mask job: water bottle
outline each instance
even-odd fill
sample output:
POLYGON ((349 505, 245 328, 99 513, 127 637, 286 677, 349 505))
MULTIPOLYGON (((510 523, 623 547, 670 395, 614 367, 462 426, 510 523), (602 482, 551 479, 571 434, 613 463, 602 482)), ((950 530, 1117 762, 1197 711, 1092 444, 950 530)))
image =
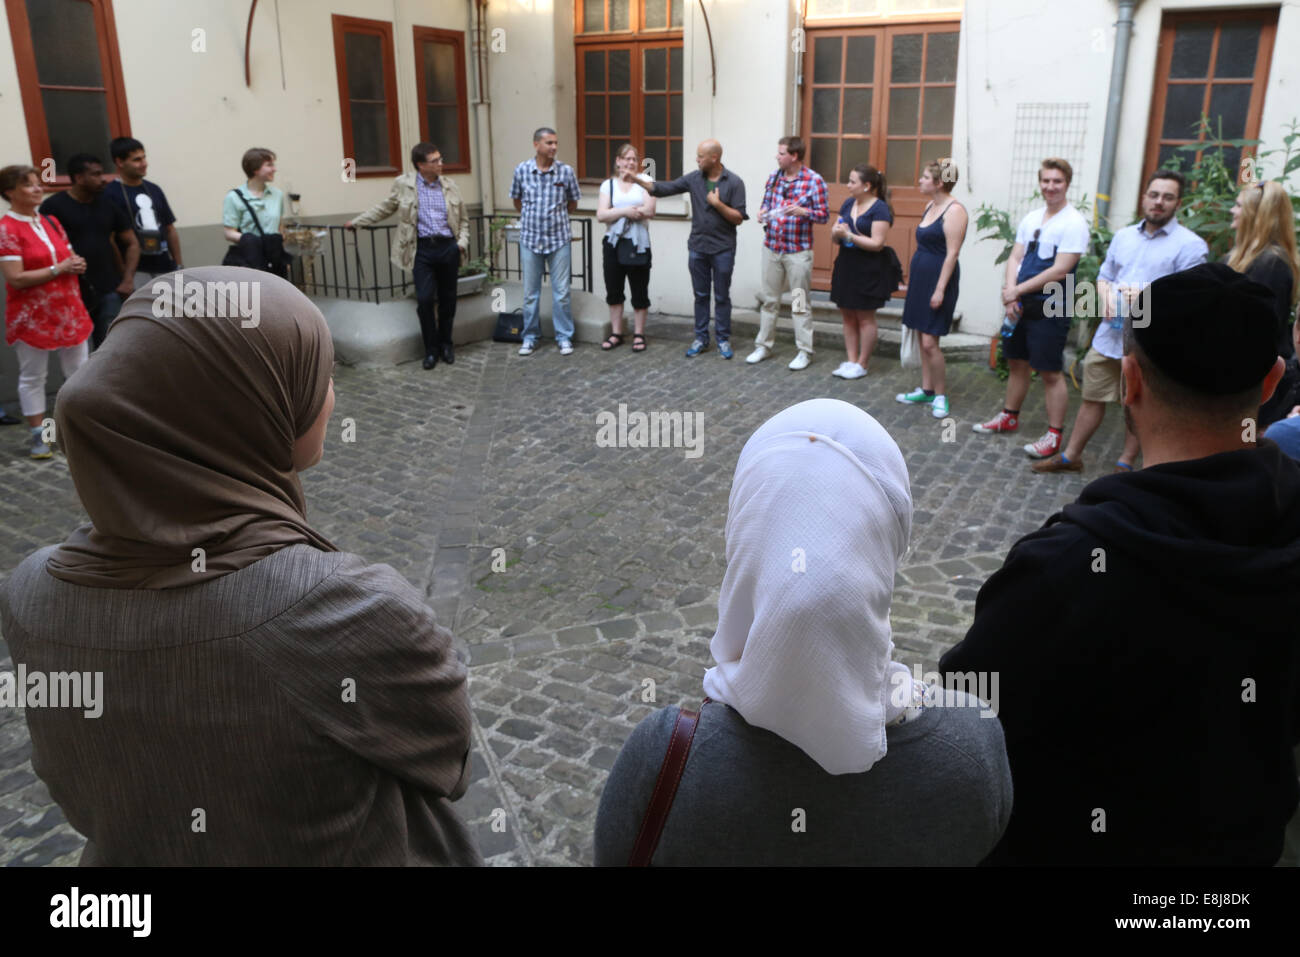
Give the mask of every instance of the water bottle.
POLYGON ((1009 315, 1004 315, 1002 322, 1000 334, 1002 338, 1009 339, 1013 334, 1018 323, 1019 318, 1013 318, 1009 315))
MULTIPOLYGON (((854 248, 855 244, 851 236, 849 236, 842 240, 842 245, 849 248, 854 248)), ((849 225, 847 221, 841 216, 838 220, 839 223, 843 223, 849 225)))

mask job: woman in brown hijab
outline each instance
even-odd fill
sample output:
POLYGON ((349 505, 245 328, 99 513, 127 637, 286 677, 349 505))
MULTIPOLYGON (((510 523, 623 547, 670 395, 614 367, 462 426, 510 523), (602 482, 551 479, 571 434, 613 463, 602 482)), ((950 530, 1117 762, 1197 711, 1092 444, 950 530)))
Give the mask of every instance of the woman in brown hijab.
POLYGON ((175 273, 129 298, 104 344, 59 392, 55 426, 90 524, 26 559, 0 587, 0 621, 15 664, 33 673, 81 672, 83 689, 103 688, 96 702, 26 709, 34 767, 71 823, 89 839, 81 863, 115 865, 479 864, 474 839, 450 805, 467 788, 471 722, 464 667, 420 595, 394 570, 339 551, 308 524, 297 472, 319 461, 333 402, 333 346, 320 311, 288 282, 255 270, 213 267, 175 273))

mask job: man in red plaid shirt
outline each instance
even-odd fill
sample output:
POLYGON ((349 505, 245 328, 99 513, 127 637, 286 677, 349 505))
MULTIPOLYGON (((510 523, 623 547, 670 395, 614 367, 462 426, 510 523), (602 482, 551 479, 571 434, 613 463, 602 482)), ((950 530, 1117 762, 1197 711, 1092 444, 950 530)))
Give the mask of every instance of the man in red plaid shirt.
POLYGON ((747 363, 757 363, 770 356, 775 340, 775 327, 783 290, 788 284, 792 298, 792 318, 798 354, 789 364, 789 369, 800 370, 808 366, 813 349, 813 331, 810 298, 812 263, 812 224, 828 222, 828 194, 824 178, 803 164, 805 145, 799 137, 789 136, 779 140, 777 159, 779 168, 768 178, 758 219, 765 231, 761 270, 761 293, 760 326, 755 349, 747 358, 747 363))

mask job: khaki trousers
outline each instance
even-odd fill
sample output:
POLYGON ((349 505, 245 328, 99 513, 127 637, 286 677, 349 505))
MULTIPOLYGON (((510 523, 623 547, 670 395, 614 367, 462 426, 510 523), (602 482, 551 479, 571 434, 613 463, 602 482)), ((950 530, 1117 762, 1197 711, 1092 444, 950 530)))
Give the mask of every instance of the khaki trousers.
POLYGON ((764 245, 762 250, 760 327, 755 344, 771 349, 775 341, 775 329, 780 307, 780 298, 787 285, 792 294, 792 321, 797 349, 813 354, 813 329, 810 296, 810 288, 813 257, 812 250, 779 254, 764 245))

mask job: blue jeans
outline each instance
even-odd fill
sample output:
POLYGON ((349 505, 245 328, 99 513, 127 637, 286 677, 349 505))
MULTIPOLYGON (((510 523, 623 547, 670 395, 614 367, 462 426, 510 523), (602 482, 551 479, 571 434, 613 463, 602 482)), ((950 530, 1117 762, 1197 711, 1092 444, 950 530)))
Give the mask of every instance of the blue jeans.
POLYGON ((735 260, 735 249, 723 252, 707 254, 689 251, 688 262, 694 295, 695 338, 706 344, 709 342, 709 300, 711 288, 714 299, 716 339, 720 342, 729 341, 731 312, 730 287, 735 260))
POLYGON ((97 349, 103 342, 107 334, 109 326, 117 316, 123 304, 123 299, 115 290, 103 295, 98 304, 96 309, 91 312, 91 316, 93 324, 92 339, 92 346, 97 349))
POLYGON ((574 333, 570 303, 571 245, 567 242, 559 248, 546 254, 535 252, 521 244, 520 252, 525 298, 523 308, 524 318, 523 341, 535 344, 540 336, 539 304, 541 289, 543 261, 549 271, 553 301, 553 323, 557 342, 571 341, 574 333))

